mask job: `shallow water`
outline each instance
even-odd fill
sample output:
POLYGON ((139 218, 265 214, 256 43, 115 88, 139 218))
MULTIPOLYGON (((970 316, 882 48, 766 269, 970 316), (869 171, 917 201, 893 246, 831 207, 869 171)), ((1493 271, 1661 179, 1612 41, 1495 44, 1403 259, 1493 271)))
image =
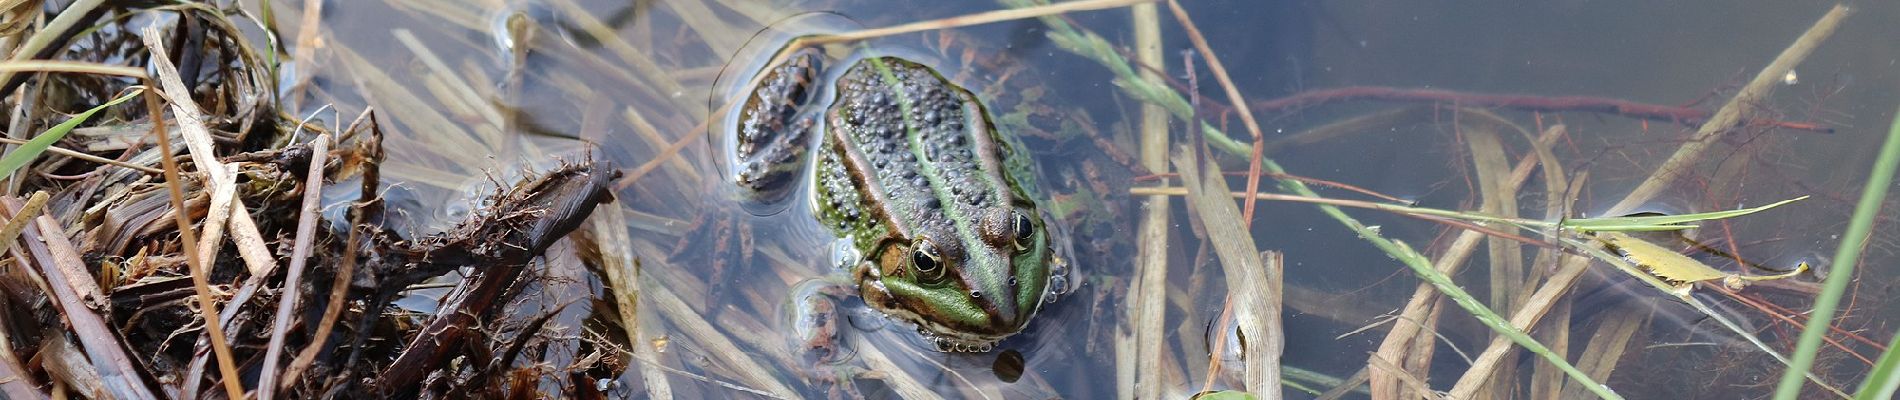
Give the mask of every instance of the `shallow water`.
MULTIPOLYGON (((740 220, 751 225, 752 265, 731 261, 740 247, 700 241, 675 249, 703 213, 738 206, 724 182, 726 103, 789 35, 880 27, 994 9, 988 2, 804 2, 763 5, 737 0, 693 2, 387 0, 327 3, 315 58, 292 67, 310 78, 304 113, 332 103, 342 122, 373 104, 391 136, 386 181, 401 182, 421 227, 454 217, 436 208, 530 169, 585 157, 606 159, 641 176, 619 193, 629 244, 621 254, 642 265, 641 344, 654 349, 676 396, 730 398, 738 387, 771 391, 718 354, 717 341, 731 341, 799 396, 823 396, 827 387, 805 384, 792 371, 782 307, 792 284, 826 272, 833 242, 801 202, 740 220), (691 329, 703 316, 720 336, 691 329), (675 296, 692 310, 668 309, 675 296)), ((1119 92, 1109 71, 1050 42, 1044 23, 1033 19, 881 38, 832 48, 833 54, 899 54, 925 62, 982 97, 994 116, 1025 110, 1029 118, 997 122, 1026 136, 1048 192, 1066 200, 1100 197, 1070 221, 1078 287, 992 353, 935 353, 906 327, 865 311, 850 311, 859 362, 884 356, 923 387, 950 397, 1034 398, 1127 396, 1123 375, 1166 376, 1162 394, 1172 399, 1200 391, 1206 381, 1210 335, 1226 294, 1217 259, 1205 251, 1180 197, 1172 203, 1165 371, 1118 372, 1117 339, 1131 334, 1129 290, 1134 274, 1134 230, 1144 204, 1125 194, 1136 174, 1076 131, 1133 154, 1140 102, 1119 92)), ((1800 2, 1448 2, 1271 0, 1266 2, 1188 1, 1189 10, 1248 100, 1261 101, 1303 90, 1369 85, 1548 96, 1594 96, 1712 110, 1825 11, 1827 4, 1800 2)), ((1896 102, 1900 78, 1894 67, 1900 5, 1865 4, 1769 98, 1765 117, 1833 126, 1835 134, 1746 128, 1647 208, 1667 212, 1712 211, 1812 194, 1813 200, 1698 231, 1696 237, 1766 267, 1781 268, 1831 252, 1896 102)), ((1262 201, 1251 229, 1258 248, 1286 252, 1285 365, 1341 379, 1365 367, 1389 325, 1360 330, 1403 307, 1418 283, 1408 270, 1307 204, 1262 201)), ((1606 321, 1636 321, 1636 333, 1606 384, 1633 398, 1738 398, 1766 394, 1781 366, 1689 309, 1601 266, 1568 296, 1573 361, 1606 321)), ((1270 155, 1294 174, 1349 184, 1438 208, 1476 210, 1478 183, 1466 136, 1468 112, 1444 102, 1426 104, 1403 119, 1337 139, 1280 148, 1270 155)), ((1532 112, 1492 110, 1532 134, 1559 122, 1570 129, 1553 149, 1572 177, 1587 172, 1568 214, 1592 216, 1610 206, 1675 149, 1693 127, 1584 112, 1532 112)), ((1876 234, 1846 326, 1884 344, 1893 310, 1892 228, 1876 234)), ((1428 384, 1447 391, 1492 334, 1455 307, 1442 313, 1428 384)), ((1359 101, 1258 114, 1269 140, 1403 104, 1359 101)), ((1458 231, 1446 226, 1379 212, 1352 210, 1361 221, 1436 257, 1458 231)), ((1729 297, 1703 292, 1784 352, 1799 330, 1729 297)), ((1133 40, 1128 10, 1071 13, 1066 18, 1124 48, 1133 40)), ((1805 311, 1812 276, 1744 290, 1750 299, 1805 311)), ((1191 45, 1164 9, 1164 69, 1185 86, 1184 58, 1191 45)), ((1821 370, 1835 383, 1852 387, 1866 365, 1829 347, 1821 370)), ((1489 299, 1487 260, 1482 249, 1456 281, 1482 299, 1489 299)), ((1523 216, 1542 217, 1546 203, 1541 176, 1535 173, 1517 198, 1523 216)), ((633 366, 607 384, 615 397, 646 397, 650 386, 633 366)), ((1228 102, 1199 58, 1193 80, 1208 111, 1228 102)), ((276 10, 284 42, 296 43, 301 5, 278 2, 276 10)), ((1529 153, 1523 136, 1502 128, 1510 163, 1529 153)), ((864 397, 892 397, 901 386, 861 380, 864 397)), ((1210 123, 1245 136, 1237 115, 1210 113, 1210 123)), ((1515 363, 1527 390, 1535 358, 1515 363)), ((1738 268, 1724 257, 1700 255, 1722 269, 1738 268)), ((1359 199, 1346 190, 1320 189, 1322 195, 1359 199)), ((1245 171, 1244 161, 1229 157, 1227 171, 1245 171)), ((1324 391, 1331 383, 1289 379, 1324 391)), ((1217 379, 1210 388, 1234 387, 1232 379, 1217 379)), ((1868 358, 1879 351, 1855 345, 1868 358)))

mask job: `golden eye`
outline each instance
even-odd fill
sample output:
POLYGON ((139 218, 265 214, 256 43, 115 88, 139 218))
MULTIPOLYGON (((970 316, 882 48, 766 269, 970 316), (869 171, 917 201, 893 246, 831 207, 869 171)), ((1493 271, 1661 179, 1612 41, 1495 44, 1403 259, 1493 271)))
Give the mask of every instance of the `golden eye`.
POLYGON ((932 243, 927 240, 920 240, 911 252, 912 267, 919 277, 929 280, 940 279, 943 275, 944 269, 932 243))
POLYGON ((1014 238, 1013 242, 1016 250, 1021 251, 1028 249, 1033 241, 1035 232, 1033 223, 1029 218, 1019 212, 1013 214, 1012 231, 1014 238))

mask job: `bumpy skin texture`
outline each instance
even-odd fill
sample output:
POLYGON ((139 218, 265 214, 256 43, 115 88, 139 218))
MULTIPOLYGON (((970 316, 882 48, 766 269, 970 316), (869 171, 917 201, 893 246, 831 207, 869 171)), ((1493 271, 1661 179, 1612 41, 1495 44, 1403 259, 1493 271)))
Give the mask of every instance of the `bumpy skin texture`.
POLYGON ((853 271, 865 303, 891 316, 913 323, 944 350, 987 350, 992 343, 1020 331, 1044 303, 1055 261, 1045 224, 1028 188, 1036 187, 1026 155, 996 132, 974 96, 923 65, 892 57, 860 60, 837 81, 836 98, 826 114, 826 130, 814 172, 816 212, 823 223, 851 240, 865 257, 853 271))
POLYGON ((809 48, 796 51, 784 62, 772 68, 748 96, 746 102, 742 105, 735 147, 737 158, 734 174, 735 181, 745 192, 745 197, 762 202, 773 203, 783 199, 794 185, 792 179, 800 166, 812 120, 799 115, 815 96, 818 76, 823 67, 822 55, 818 50, 809 48))

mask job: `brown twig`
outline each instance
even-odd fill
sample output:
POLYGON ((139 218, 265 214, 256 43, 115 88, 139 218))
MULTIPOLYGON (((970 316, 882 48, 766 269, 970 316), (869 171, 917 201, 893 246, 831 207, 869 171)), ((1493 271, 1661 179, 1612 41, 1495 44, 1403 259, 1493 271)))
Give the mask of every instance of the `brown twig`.
POLYGON ((310 256, 321 205, 321 191, 324 179, 324 167, 327 162, 330 136, 322 133, 311 142, 311 157, 305 179, 304 190, 293 249, 282 287, 286 289, 280 297, 263 361, 264 370, 260 375, 257 396, 258 400, 271 400, 276 390, 277 373, 276 368, 283 351, 285 333, 293 316, 292 312, 297 306, 302 274, 310 256))
MULTIPOLYGON (((1792 325, 1805 327, 1804 320, 1809 319, 1807 314, 1788 309, 1777 304, 1734 293, 1731 297, 1740 301, 1754 305, 1765 313, 1788 322, 1792 325)), ((1882 352, 1888 350, 1888 345, 1874 341, 1853 331, 1830 325, 1830 331, 1849 338, 1882 352)), ((1710 286, 1716 290, 1727 294, 1732 292, 1723 287, 1710 286)))
MULTIPOLYGON (((1545 242, 1464 221, 1429 215, 1424 215, 1406 212, 1406 207, 1374 202, 1270 193, 1257 193, 1252 196, 1259 200, 1299 202, 1303 203, 1368 209, 1394 212, 1400 215, 1452 226, 1457 228, 1474 231, 1486 235, 1515 241, 1531 245, 1549 248, 1555 248, 1555 244, 1545 242)), ((1138 196, 1188 196, 1188 189, 1184 187, 1141 187, 1130 189, 1128 194, 1138 196)), ((1245 193, 1233 192, 1229 196, 1237 199, 1246 197, 1245 193)))
MULTIPOLYGON (((361 239, 361 228, 352 228, 348 234, 341 261, 337 266, 329 299, 309 343, 285 369, 279 389, 285 389, 295 384, 300 376, 323 350, 336 321, 341 314, 353 277, 361 239)), ((371 213, 381 213, 381 200, 378 196, 380 185, 380 167, 385 155, 382 146, 383 133, 375 120, 375 109, 366 109, 352 125, 346 129, 344 135, 350 135, 359 128, 369 129, 369 137, 362 147, 363 163, 360 196, 353 206, 351 218, 353 227, 362 227, 371 213)))
MULTIPOLYGON (((1491 114, 1481 110, 1473 112, 1458 108, 1454 113, 1454 129, 1468 146, 1473 167, 1468 176, 1477 180, 1481 212, 1507 218, 1517 218, 1519 211, 1517 200, 1519 186, 1509 178, 1511 171, 1499 130, 1513 127, 1495 116, 1486 122, 1467 122, 1465 114, 1491 114)), ((1493 236, 1487 240, 1486 246, 1489 264, 1489 287, 1491 307, 1499 312, 1507 313, 1515 308, 1513 300, 1528 278, 1523 264, 1522 247, 1509 243, 1504 238, 1493 236)), ((1485 224, 1490 227, 1512 234, 1518 232, 1517 227, 1501 224, 1485 224)), ((1418 375, 1429 375, 1428 362, 1412 364, 1422 367, 1411 372, 1418 375)), ((1510 385, 1493 384, 1493 395, 1501 395, 1510 385)), ((1500 375, 1512 375, 1508 370, 1500 375)))
MULTIPOLYGON (((615 311, 620 322, 624 327, 623 332, 635 360, 642 364, 657 365, 653 347, 645 345, 639 317, 643 310, 641 306, 640 263, 636 260, 624 207, 607 207, 598 211, 592 226, 601 254, 601 270, 615 304, 615 311)), ((639 369, 650 399, 673 399, 671 385, 658 368, 643 367, 639 369)))
MULTIPOLYGON (((1740 293, 1718 285, 1711 285, 1709 288, 1730 298, 1750 306, 1760 312, 1795 327, 1806 327, 1804 323, 1775 310, 1778 306, 1771 303, 1744 296, 1740 293)), ((1870 366, 1874 364, 1872 360, 1849 347, 1835 338, 1824 336, 1823 340, 1830 345, 1870 366)), ((1869 341, 1864 338, 1829 324, 1830 331, 1839 334, 1853 338, 1857 338, 1881 351, 1885 351, 1886 346, 1869 341)))
MULTIPOLYGON (((1259 176, 1277 179, 1295 180, 1312 185, 1330 187, 1345 190, 1388 201, 1403 205, 1413 205, 1415 201, 1401 198, 1346 183, 1289 174, 1262 172, 1259 176)), ((1179 173, 1166 173, 1164 174, 1154 174, 1135 177, 1133 182, 1150 182, 1179 177, 1179 173)), ((1223 172, 1224 176, 1244 176, 1248 173, 1240 172, 1223 172)))
POLYGON ((627 171, 623 171, 622 176, 619 181, 615 183, 615 190, 624 189, 636 182, 646 174, 658 168, 669 159, 673 159, 685 146, 698 140, 705 131, 711 119, 700 123, 690 131, 662 150, 646 163, 627 171))
MULTIPOLYGON (((597 205, 611 199, 610 187, 619 174, 603 161, 566 167, 502 195, 489 212, 479 213, 439 241, 427 239, 416 242, 428 248, 385 254, 398 259, 384 261, 406 266, 433 263, 455 266, 481 265, 468 279, 474 288, 453 300, 406 346, 401 354, 377 377, 376 386, 381 393, 409 393, 424 375, 436 368, 479 316, 486 315, 505 289, 512 285, 531 260, 581 224, 597 205), (406 257, 404 253, 421 253, 406 257)), ((409 268, 413 270, 427 270, 431 268, 409 268)))
MULTIPOLYGON (((1176 0, 1169 0, 1168 5, 1177 22, 1181 24, 1190 41, 1205 59, 1216 80, 1222 87, 1228 100, 1234 104, 1246 104, 1244 97, 1233 83, 1224 65, 1200 32, 1198 27, 1176 0)), ((1250 224, 1253 219, 1256 200, 1250 195, 1258 193, 1259 179, 1264 146, 1264 138, 1251 110, 1247 108, 1240 108, 1238 113, 1243 123, 1253 138, 1248 173, 1249 178, 1244 192, 1249 196, 1244 200, 1243 215, 1245 223, 1250 224)), ((1278 390, 1279 384, 1270 385, 1271 390, 1278 390)), ((1277 398, 1277 395, 1269 395, 1268 398, 1277 398)))

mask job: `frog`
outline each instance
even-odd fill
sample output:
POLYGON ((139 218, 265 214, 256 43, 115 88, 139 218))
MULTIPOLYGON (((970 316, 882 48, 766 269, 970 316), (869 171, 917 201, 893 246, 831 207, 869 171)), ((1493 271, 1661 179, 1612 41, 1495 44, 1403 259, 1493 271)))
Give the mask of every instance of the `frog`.
POLYGON ((892 55, 862 55, 840 74, 830 69, 836 61, 817 48, 789 49, 758 74, 738 105, 736 126, 731 132, 729 178, 742 200, 756 204, 802 198, 816 221, 836 236, 832 273, 793 286, 794 340, 807 356, 835 361, 839 327, 835 302, 855 295, 871 310, 911 326, 940 352, 989 352, 998 342, 1024 331, 1033 317, 1067 291, 1070 269, 1060 223, 1048 211, 1030 154, 1011 133, 999 131, 977 96, 924 63, 892 55))

